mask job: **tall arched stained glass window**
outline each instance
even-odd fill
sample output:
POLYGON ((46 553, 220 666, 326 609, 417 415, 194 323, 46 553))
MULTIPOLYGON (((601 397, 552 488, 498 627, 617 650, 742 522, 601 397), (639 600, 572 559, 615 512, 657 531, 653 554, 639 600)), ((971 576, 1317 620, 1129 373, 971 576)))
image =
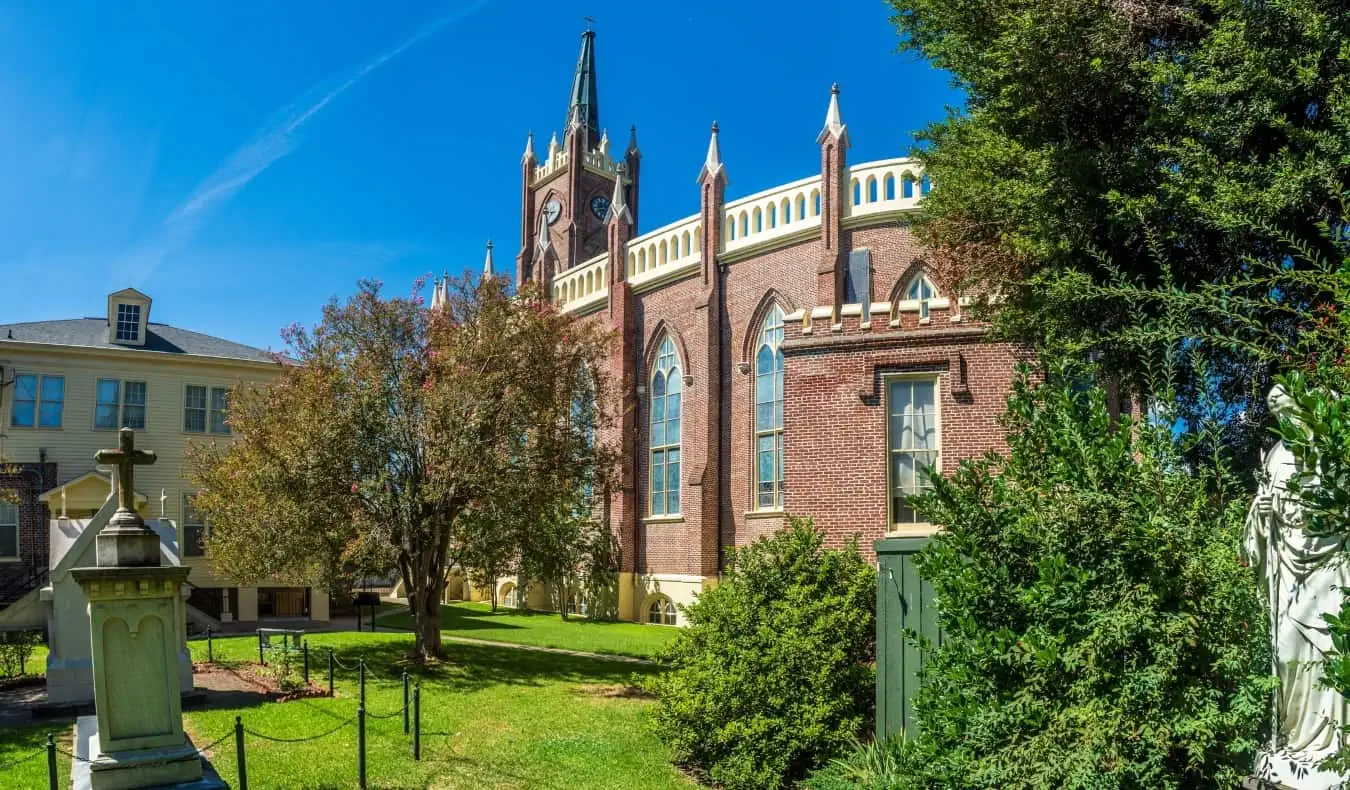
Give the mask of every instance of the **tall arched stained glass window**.
POLYGON ((755 507, 759 510, 781 510, 783 506, 783 392, 784 358, 780 347, 783 339, 783 311, 775 304, 768 312, 761 325, 755 355, 755 408, 754 412, 755 472, 755 507))
POLYGON ((680 434, 682 375, 673 340, 667 335, 660 344, 653 369, 649 393, 649 425, 650 465, 649 511, 652 516, 678 515, 680 511, 680 434))

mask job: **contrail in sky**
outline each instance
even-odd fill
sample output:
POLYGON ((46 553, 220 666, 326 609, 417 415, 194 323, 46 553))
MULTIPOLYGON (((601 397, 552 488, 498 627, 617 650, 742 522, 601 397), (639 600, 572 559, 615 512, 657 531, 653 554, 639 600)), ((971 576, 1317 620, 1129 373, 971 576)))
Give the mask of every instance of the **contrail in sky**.
POLYGON ((292 103, 275 113, 250 140, 231 154, 213 173, 200 183, 189 197, 169 214, 153 238, 130 251, 117 262, 119 280, 125 283, 128 274, 134 285, 139 285, 152 274, 170 253, 188 244, 212 212, 228 201, 264 171, 297 149, 303 127, 333 102, 372 72, 420 42, 487 5, 490 0, 476 0, 471 4, 446 14, 424 25, 395 46, 371 58, 347 73, 336 75, 316 85, 292 103))

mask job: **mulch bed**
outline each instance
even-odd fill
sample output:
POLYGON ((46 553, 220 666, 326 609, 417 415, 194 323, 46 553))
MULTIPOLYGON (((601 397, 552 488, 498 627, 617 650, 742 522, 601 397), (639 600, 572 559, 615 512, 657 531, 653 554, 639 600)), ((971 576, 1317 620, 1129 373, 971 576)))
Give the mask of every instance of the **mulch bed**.
POLYGON ((194 667, 194 685, 212 692, 250 693, 263 695, 270 701, 282 702, 313 697, 328 697, 328 690, 312 683, 308 686, 289 690, 280 688, 267 668, 254 664, 231 667, 198 662, 194 667))

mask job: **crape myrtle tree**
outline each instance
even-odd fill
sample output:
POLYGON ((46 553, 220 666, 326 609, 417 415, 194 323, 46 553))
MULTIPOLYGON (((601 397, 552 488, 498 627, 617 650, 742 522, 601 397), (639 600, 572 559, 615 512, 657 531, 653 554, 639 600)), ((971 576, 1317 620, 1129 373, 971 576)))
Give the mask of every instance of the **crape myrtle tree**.
MULTIPOLYGON (((441 655, 439 603, 456 550, 471 557, 478 538, 500 539, 481 516, 509 512, 515 520, 495 525, 517 539, 556 504, 599 477, 606 451, 593 440, 593 428, 571 418, 579 387, 602 389, 601 365, 610 338, 592 325, 560 313, 532 284, 511 295, 503 279, 452 281, 444 306, 428 309, 415 289, 412 297, 383 297, 379 282, 365 281, 346 303, 330 302, 312 331, 294 327, 285 332, 290 360, 273 383, 237 390, 231 402, 232 443, 195 447, 191 473, 201 492, 198 503, 212 525, 207 547, 220 569, 247 584, 276 575, 335 586, 350 568, 396 567, 405 583, 415 628, 415 657, 423 659, 441 655)), ((584 417, 599 421, 605 414, 592 409, 584 417)))
MULTIPOLYGON (((1140 395, 1153 369, 1178 348, 1122 347, 1106 339, 1158 316, 1108 297, 1085 305, 1080 284, 1127 282, 1148 288, 1190 289, 1241 274, 1253 259, 1276 265, 1286 260, 1286 250, 1264 227, 1316 243, 1318 229, 1337 215, 1340 193, 1350 175, 1350 17, 1342 0, 966 0, 890 0, 903 51, 918 54, 949 73, 966 98, 962 109, 923 131, 917 154, 934 183, 915 229, 931 249, 930 262, 952 288, 963 284, 976 293, 998 294, 997 326, 1002 335, 1041 346, 1062 340, 1093 347, 1107 375, 1140 395)), ((1181 419, 1199 422, 1205 402, 1230 411, 1222 440, 1245 466, 1254 466, 1266 434, 1264 396, 1275 370, 1270 364, 1218 345, 1187 342, 1195 365, 1179 365, 1175 382, 1181 419)), ((1229 316, 1216 311, 1197 317, 1197 328, 1222 335, 1233 329, 1229 316)), ((1284 311, 1271 310, 1260 318, 1288 338, 1299 330, 1284 311)))

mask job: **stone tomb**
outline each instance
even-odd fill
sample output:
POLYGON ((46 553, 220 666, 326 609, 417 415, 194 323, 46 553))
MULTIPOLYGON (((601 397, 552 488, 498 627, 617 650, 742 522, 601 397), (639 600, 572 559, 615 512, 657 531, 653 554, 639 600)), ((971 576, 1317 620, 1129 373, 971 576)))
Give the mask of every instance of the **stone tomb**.
POLYGON ((181 611, 181 587, 191 569, 161 565, 160 537, 143 523, 132 503, 134 466, 154 463, 154 453, 134 449, 134 431, 121 429, 118 449, 98 451, 96 461, 117 467, 119 500, 117 511, 97 536, 96 566, 72 569, 71 574, 88 599, 95 709, 96 715, 79 717, 76 727, 76 755, 71 778, 76 790, 118 790, 153 787, 225 788, 213 772, 203 770, 203 762, 183 732, 179 682, 178 616, 181 611))

